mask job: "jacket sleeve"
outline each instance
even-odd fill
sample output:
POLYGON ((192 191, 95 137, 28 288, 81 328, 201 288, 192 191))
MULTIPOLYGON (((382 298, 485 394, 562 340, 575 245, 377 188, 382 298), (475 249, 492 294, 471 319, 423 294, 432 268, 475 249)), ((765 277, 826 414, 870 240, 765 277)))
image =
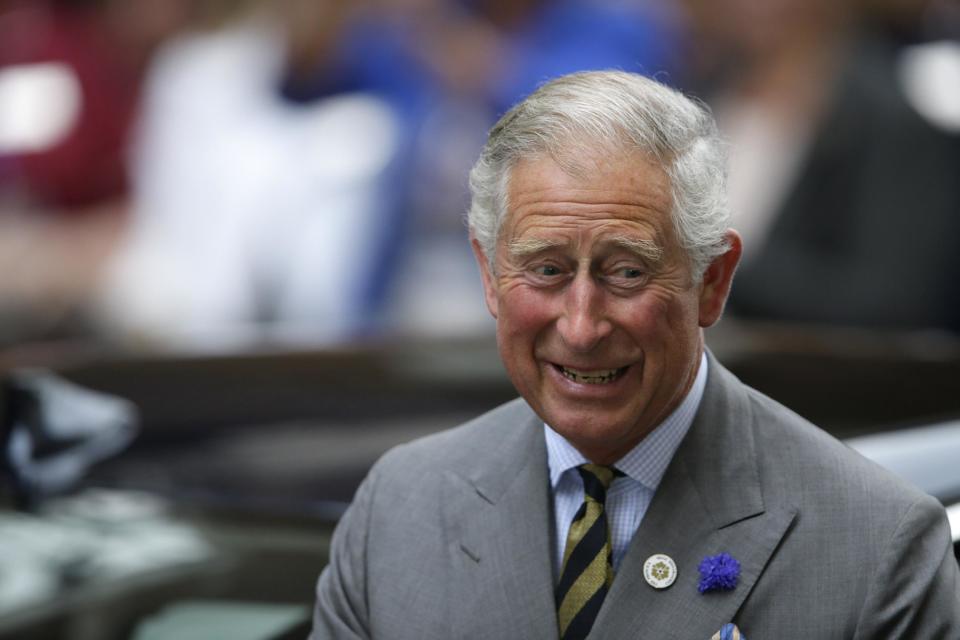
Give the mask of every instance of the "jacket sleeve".
POLYGON ((952 548, 950 531, 943 507, 932 498, 925 496, 916 501, 905 513, 888 543, 875 572, 858 622, 856 638, 960 638, 960 569, 952 548))
POLYGON ((376 465, 359 488, 352 503, 339 522, 332 537, 329 564, 321 573, 317 586, 311 640, 341 639, 346 640, 371 638, 367 588, 367 546, 369 523, 376 483, 376 465))

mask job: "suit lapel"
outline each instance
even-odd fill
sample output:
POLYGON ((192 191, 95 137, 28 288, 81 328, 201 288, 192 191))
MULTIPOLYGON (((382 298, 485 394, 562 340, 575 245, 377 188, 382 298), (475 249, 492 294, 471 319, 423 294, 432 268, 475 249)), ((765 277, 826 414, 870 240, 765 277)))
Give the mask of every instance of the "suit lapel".
POLYGON ((453 555, 452 598, 471 603, 470 607, 452 607, 455 637, 546 638, 556 631, 552 567, 552 512, 542 423, 527 409, 522 424, 511 424, 508 430, 497 429, 497 458, 470 465, 469 469, 450 472, 448 486, 451 493, 445 504, 447 530, 452 532, 451 551, 453 555))
POLYGON ((725 623, 733 619, 797 512, 793 506, 764 504, 761 479, 757 464, 748 400, 739 382, 710 356, 708 384, 697 417, 666 472, 623 561, 595 625, 592 637, 708 638, 725 623), (733 591, 698 593, 699 565, 704 556, 727 552, 741 563, 741 577, 733 591), (668 555, 677 563, 677 581, 668 588, 660 591, 648 585, 642 573, 645 560, 656 552, 668 555))

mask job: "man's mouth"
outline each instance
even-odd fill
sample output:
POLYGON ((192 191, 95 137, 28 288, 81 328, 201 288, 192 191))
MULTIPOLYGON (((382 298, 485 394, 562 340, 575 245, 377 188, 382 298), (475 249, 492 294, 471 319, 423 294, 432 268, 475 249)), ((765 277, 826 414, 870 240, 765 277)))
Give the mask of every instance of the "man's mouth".
POLYGON ((627 370, 628 366, 614 369, 592 370, 582 370, 574 369, 558 365, 554 365, 561 374, 572 381, 583 384, 608 384, 619 378, 627 370))

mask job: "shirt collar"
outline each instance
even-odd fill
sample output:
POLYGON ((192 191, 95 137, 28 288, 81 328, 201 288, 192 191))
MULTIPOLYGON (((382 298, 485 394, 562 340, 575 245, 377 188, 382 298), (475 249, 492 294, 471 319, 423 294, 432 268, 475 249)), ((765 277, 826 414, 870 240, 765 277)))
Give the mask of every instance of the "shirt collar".
MULTIPOLYGON (((686 434, 700 405, 706 382, 708 365, 706 355, 702 354, 698 372, 691 388, 679 406, 662 422, 631 450, 615 463, 616 467, 626 475, 652 490, 656 490, 663 475, 678 446, 686 434)), ((544 424, 551 484, 555 488, 564 472, 589 461, 572 445, 548 425, 544 424)))

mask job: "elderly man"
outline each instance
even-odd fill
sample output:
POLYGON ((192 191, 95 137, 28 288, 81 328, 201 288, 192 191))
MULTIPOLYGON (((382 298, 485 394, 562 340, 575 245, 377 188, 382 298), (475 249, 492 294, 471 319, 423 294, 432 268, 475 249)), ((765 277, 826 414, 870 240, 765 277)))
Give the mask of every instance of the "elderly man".
POLYGON ((334 535, 330 563, 319 579, 313 638, 704 638, 960 638, 960 579, 943 510, 933 499, 905 485, 775 402, 742 384, 704 350, 702 331, 721 315, 741 251, 740 238, 726 224, 723 147, 708 112, 679 93, 635 74, 593 72, 566 76, 543 86, 497 122, 471 175, 471 236, 504 365, 522 397, 453 430, 396 448, 376 463, 334 535))

